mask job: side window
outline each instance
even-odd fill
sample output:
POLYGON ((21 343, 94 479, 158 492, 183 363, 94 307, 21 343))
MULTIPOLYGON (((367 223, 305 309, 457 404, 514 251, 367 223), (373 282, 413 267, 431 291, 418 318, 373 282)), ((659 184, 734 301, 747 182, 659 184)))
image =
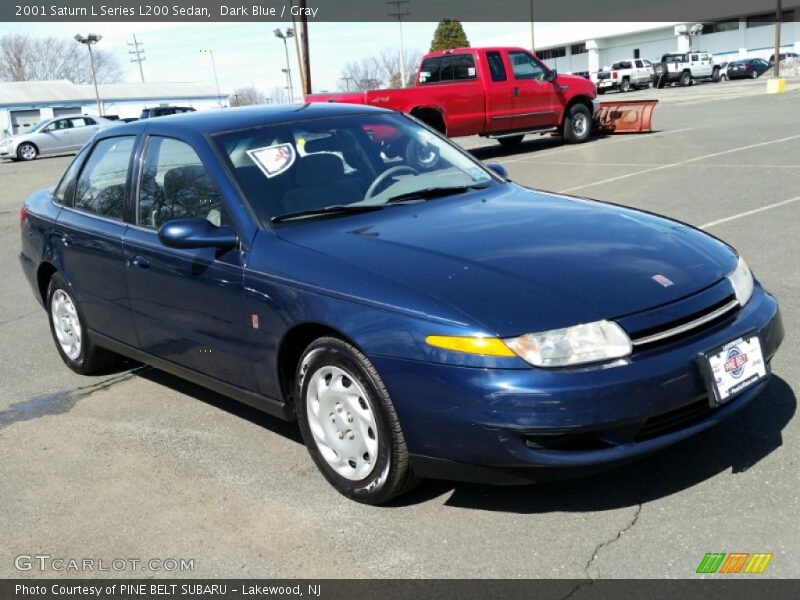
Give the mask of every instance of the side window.
POLYGON ((507 79, 505 67, 500 53, 492 51, 486 54, 492 81, 495 82, 501 82, 507 79))
POLYGON ((171 219, 197 217, 206 219, 215 225, 219 226, 225 223, 221 199, 215 185, 194 149, 184 142, 170 138, 151 136, 147 145, 141 178, 138 189, 137 223, 142 226, 156 229, 171 219))
POLYGON ((74 203, 75 208, 111 219, 122 220, 124 212, 125 187, 130 160, 135 140, 135 136, 127 136, 102 139, 95 145, 78 178, 74 203))
POLYGON ((643 62, 645 67, 650 68, 652 67, 652 65, 651 61, 645 59, 645 60, 641 61, 643 62))
POLYGON ((690 59, 692 62, 700 60, 699 59, 697 54, 692 54, 690 58, 690 59))
POLYGON ((440 81, 440 77, 441 57, 433 57, 425 60, 420 67, 419 78, 419 83, 423 84, 426 83, 435 83, 440 81))
POLYGON ((84 117, 80 117, 78 118, 74 118, 70 119, 73 128, 83 127, 87 125, 86 119, 82 118, 84 117))
POLYGON ((93 118, 87 117, 83 117, 83 120, 87 126, 94 125, 98 124, 97 123, 93 118))
POLYGON ((54 192, 58 204, 64 204, 69 205, 72 193, 75 187, 76 177, 82 163, 88 152, 88 145, 80 151, 70 164, 54 192))
POLYGON ((635 66, 638 68, 643 68, 644 66, 643 61, 639 60, 635 60, 635 66))
POLYGON ((545 71, 542 65, 535 59, 527 53, 514 51, 509 53, 509 58, 511 62, 515 79, 522 80, 534 80, 541 81, 544 79, 545 71))
POLYGON ((470 80, 478 78, 475 66, 474 58, 472 54, 460 54, 455 56, 453 66, 455 80, 470 80))

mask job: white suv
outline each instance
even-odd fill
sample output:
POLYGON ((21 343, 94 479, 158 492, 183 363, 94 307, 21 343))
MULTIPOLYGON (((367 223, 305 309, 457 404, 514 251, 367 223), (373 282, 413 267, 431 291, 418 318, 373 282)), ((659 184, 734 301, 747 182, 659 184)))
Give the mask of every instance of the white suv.
POLYGON ((710 53, 701 51, 693 51, 685 53, 675 53, 662 55, 660 62, 655 64, 653 68, 657 87, 676 82, 683 86, 691 85, 693 80, 706 79, 716 82, 720 81, 720 65, 714 64, 713 57, 710 53))

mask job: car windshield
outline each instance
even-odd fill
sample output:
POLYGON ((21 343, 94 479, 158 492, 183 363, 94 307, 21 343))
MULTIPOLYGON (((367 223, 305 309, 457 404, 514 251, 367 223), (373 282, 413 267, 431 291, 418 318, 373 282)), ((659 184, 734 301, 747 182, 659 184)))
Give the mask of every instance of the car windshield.
POLYGON ((224 157, 247 201, 262 221, 299 220, 325 215, 376 210, 405 202, 417 202, 460 193, 474 187, 485 187, 495 181, 494 177, 476 161, 447 141, 434 134, 411 119, 399 114, 361 114, 357 115, 274 124, 219 134, 213 138, 224 157))
POLYGON ((52 121, 52 119, 47 119, 36 122, 27 129, 28 132, 36 132, 42 129, 52 121))

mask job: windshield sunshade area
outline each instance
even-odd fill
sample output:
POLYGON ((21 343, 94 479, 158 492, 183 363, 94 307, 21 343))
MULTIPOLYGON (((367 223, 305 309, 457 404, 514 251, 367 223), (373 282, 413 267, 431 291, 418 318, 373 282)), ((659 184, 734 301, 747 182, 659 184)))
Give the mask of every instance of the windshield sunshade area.
POLYGON ((340 215, 379 209, 404 202, 424 201, 490 185, 494 177, 469 156, 409 118, 393 114, 365 114, 330 119, 297 121, 220 134, 214 137, 248 203, 263 222, 290 222, 330 215, 340 215))

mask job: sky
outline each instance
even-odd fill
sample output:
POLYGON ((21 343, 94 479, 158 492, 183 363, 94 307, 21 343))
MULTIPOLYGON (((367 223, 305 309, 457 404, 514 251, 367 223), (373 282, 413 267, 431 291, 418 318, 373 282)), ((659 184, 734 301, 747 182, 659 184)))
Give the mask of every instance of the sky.
MULTIPOLYGON (((129 22, 101 23, 0 23, 0 35, 17 32, 38 36, 56 35, 72 38, 75 33, 99 33, 104 37, 97 47, 113 53, 124 71, 126 81, 137 82, 140 78, 137 64, 130 62, 128 43, 133 41, 133 33, 143 45, 146 58, 142 65, 147 82, 193 82, 215 84, 210 55, 201 53, 201 49, 212 49, 221 91, 231 93, 236 88, 253 85, 268 95, 275 86, 285 86, 285 76, 281 70, 287 66, 283 42, 273 34, 273 29, 291 27, 293 23, 259 22, 231 23, 135 23, 129 22)), ((309 37, 313 91, 337 90, 342 67, 348 61, 378 54, 387 48, 399 51, 400 36, 397 22, 373 23, 309 23, 309 37)), ((529 35, 529 23, 463 23, 464 28, 472 45, 507 34, 519 36, 529 35)), ((408 51, 414 49, 425 52, 429 49, 436 23, 403 22, 404 47, 408 51)), ((300 88, 294 40, 289 39, 289 57, 295 89, 300 88)))

